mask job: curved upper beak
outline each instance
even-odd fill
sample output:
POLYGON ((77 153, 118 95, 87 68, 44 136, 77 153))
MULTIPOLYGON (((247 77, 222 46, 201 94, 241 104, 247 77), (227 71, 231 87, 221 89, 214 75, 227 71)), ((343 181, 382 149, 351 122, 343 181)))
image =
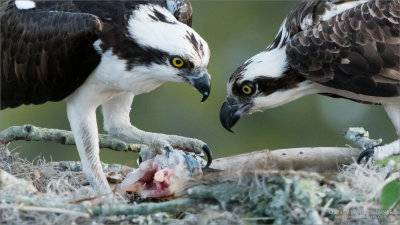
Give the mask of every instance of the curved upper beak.
POLYGON ((220 121, 223 127, 229 131, 233 133, 231 129, 237 122, 244 113, 249 108, 250 104, 233 103, 228 98, 223 104, 220 111, 220 121))
POLYGON ((203 102, 207 99, 210 94, 210 88, 211 90, 210 81, 210 75, 207 73, 205 73, 199 76, 186 76, 186 79, 187 77, 189 83, 195 87, 203 96, 201 102, 203 102))

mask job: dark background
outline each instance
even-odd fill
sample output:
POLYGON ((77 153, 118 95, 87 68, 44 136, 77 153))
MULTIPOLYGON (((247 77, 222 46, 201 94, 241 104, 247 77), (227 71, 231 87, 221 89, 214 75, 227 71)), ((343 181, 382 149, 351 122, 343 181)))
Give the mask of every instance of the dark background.
MULTIPOLYGON (((180 83, 167 83, 150 93, 137 96, 133 103, 131 117, 133 125, 147 131, 181 135, 201 139, 211 146, 215 158, 264 149, 274 149, 298 147, 327 146, 344 146, 348 144, 343 137, 347 128, 353 126, 362 126, 369 130, 372 137, 381 137, 387 143, 395 139, 395 133, 390 121, 382 107, 366 105, 316 95, 308 96, 280 107, 242 118, 234 128, 235 134, 228 133, 219 123, 219 110, 226 93, 226 82, 234 69, 247 59, 266 48, 275 36, 283 19, 298 2, 294 1, 191 1, 194 10, 193 27, 209 44, 212 53, 208 71, 212 76, 212 87, 211 96, 204 104, 200 104, 201 95, 188 84, 180 83)), ((7 109, 0 112, 0 130, 15 125, 22 125, 28 123, 43 127, 65 129, 70 129, 66 114, 66 103, 64 101, 36 106, 24 106, 14 109, 7 109)), ((27 142, 20 141, 10 144, 10 148, 31 160, 40 155, 55 161, 80 159, 74 146, 63 146, 58 144, 27 142)), ((137 153, 119 153, 102 148, 101 159, 106 162, 135 165, 137 153)), ((101 112, 98 108, 98 121, 99 131, 103 133, 101 112)))

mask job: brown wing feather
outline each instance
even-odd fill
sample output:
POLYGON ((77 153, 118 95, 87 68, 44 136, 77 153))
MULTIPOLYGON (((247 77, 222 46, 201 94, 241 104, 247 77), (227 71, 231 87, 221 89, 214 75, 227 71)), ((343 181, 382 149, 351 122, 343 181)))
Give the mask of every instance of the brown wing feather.
POLYGON ((167 1, 170 6, 171 7, 168 7, 172 14, 174 14, 175 17, 178 21, 187 25, 190 27, 192 26, 192 17, 193 13, 192 6, 189 1, 190 0, 167 0, 167 1))
POLYGON ((180 10, 175 13, 174 16, 181 22, 191 27, 192 25, 192 7, 189 1, 188 0, 184 0, 182 6, 181 4, 180 10))
POLYGON ((337 6, 339 6, 343 3, 355 2, 359 0, 303 0, 295 9, 291 11, 286 20, 285 26, 287 31, 289 32, 291 37, 300 32, 308 28, 320 23, 322 21, 323 17, 327 11, 331 10, 337 6), (304 23, 305 18, 311 20, 307 23, 304 23), (310 16, 310 18, 306 18, 310 16))
POLYGON ((267 49, 268 50, 287 44, 288 39, 292 37, 298 33, 308 29, 320 23, 324 19, 324 15, 329 11, 335 11, 329 14, 340 13, 336 11, 337 7, 344 3, 348 3, 360 1, 361 0, 302 0, 296 8, 292 10, 286 18, 282 27, 285 31, 281 29, 273 42, 267 49))
POLYGON ((296 9, 292 10, 288 16, 286 20, 285 26, 287 30, 290 34, 290 37, 302 31, 301 24, 306 17, 311 14, 313 15, 313 23, 315 23, 320 20, 319 18, 321 14, 323 14, 330 6, 326 3, 330 3, 332 0, 328 1, 314 0, 309 0, 307 1, 302 1, 296 9))
POLYGON ((305 31, 296 34, 290 41, 286 49, 290 66, 308 78, 327 86, 345 90, 359 94, 386 97, 400 96, 400 82, 399 61, 400 43, 399 32, 400 10, 400 1, 370 1, 346 11, 305 31))
POLYGON ((11 1, 0 10, 1 28, 1 109, 18 106, 22 104, 39 104, 49 101, 58 101, 63 99, 83 83, 100 61, 100 57, 93 47, 93 42, 98 39, 98 35, 101 30, 101 24, 96 16, 89 14, 79 13, 31 10, 18 10, 11 1))
POLYGON ((191 27, 192 25, 192 7, 189 1, 190 0, 166 0, 167 7, 177 20, 191 27))

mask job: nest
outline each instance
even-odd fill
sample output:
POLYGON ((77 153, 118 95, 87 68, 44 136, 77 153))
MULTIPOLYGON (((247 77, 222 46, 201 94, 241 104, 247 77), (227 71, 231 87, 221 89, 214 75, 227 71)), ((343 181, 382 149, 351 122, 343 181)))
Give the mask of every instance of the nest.
MULTIPOLYGON (((1 221, 6 224, 174 224, 311 224, 334 224, 338 223, 355 224, 363 223, 374 224, 384 224, 400 220, 400 213, 395 210, 389 215, 380 214, 379 198, 380 192, 388 177, 393 175, 392 165, 378 166, 353 164, 345 167, 337 174, 321 174, 305 172, 269 170, 233 171, 214 172, 182 182, 176 195, 165 198, 149 199, 141 199, 133 193, 127 196, 122 196, 116 193, 111 196, 98 196, 86 181, 78 162, 48 162, 39 157, 32 161, 21 159, 17 153, 10 153, 5 145, 0 145, 0 197, 1 221)), ((102 164, 110 183, 118 183, 133 169, 125 166, 102 164)))

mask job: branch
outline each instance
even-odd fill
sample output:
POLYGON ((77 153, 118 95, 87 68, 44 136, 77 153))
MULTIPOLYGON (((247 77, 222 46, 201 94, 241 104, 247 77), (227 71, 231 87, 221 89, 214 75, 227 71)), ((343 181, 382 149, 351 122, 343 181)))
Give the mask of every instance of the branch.
POLYGON ((252 152, 223 158, 215 159, 211 167, 215 169, 228 170, 249 169, 267 169, 290 170, 302 170, 319 172, 336 171, 342 164, 350 164, 354 162, 354 157, 357 157, 361 150, 356 148, 346 148, 324 147, 317 147, 313 148, 298 148, 274 150, 275 151, 265 150, 252 152))
POLYGON ((305 148, 282 149, 273 151, 265 150, 259 151, 217 159, 213 161, 212 168, 224 170, 228 169, 235 170, 239 169, 237 165, 244 165, 244 169, 262 169, 295 170, 303 170, 319 172, 333 171, 337 171, 340 166, 350 164, 356 161, 354 160, 361 152, 364 149, 371 148, 381 143, 382 139, 373 140, 369 138, 369 133, 364 128, 361 127, 357 128, 349 128, 345 134, 345 138, 353 142, 362 148, 362 149, 355 148, 320 147, 305 148))
MULTIPOLYGON (((53 166, 59 171, 69 171, 78 172, 82 171, 82 163, 79 161, 62 161, 58 162, 49 162, 49 164, 53 166)), ((126 174, 130 172, 135 169, 128 166, 117 164, 108 164, 101 162, 101 164, 103 171, 114 171, 118 173, 126 174)))
MULTIPOLYGON (((0 132, 0 140, 3 144, 7 144, 13 141, 21 140, 30 141, 44 141, 60 143, 66 145, 75 145, 75 141, 72 132, 70 131, 55 129, 41 128, 28 124, 23 126, 16 126, 10 127, 0 132)), ((100 134, 99 137, 99 147, 111 149, 117 151, 123 151, 140 152, 141 148, 147 147, 144 145, 127 143, 117 139, 113 138, 108 135, 100 134)))

